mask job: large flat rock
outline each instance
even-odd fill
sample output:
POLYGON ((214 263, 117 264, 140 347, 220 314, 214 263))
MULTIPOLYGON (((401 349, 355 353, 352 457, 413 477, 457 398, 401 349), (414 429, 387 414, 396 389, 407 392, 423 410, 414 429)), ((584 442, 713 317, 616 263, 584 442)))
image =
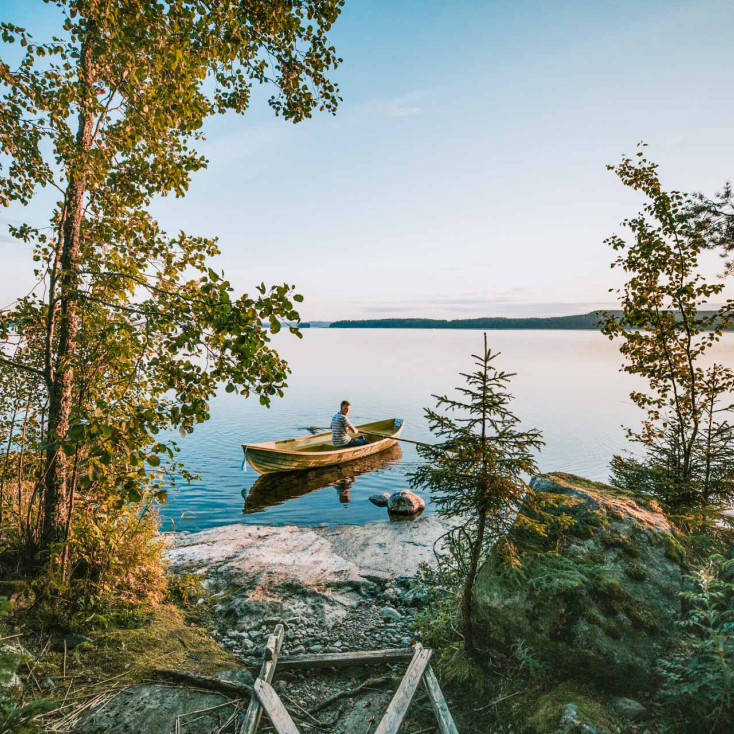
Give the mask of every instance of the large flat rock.
POLYGON ((404 644, 410 628, 410 607, 415 608, 416 599, 411 597, 407 580, 414 576, 422 563, 434 564, 433 546, 448 528, 434 516, 410 522, 381 522, 360 526, 317 527, 232 525, 177 537, 167 554, 173 573, 190 572, 199 573, 215 599, 220 639, 232 652, 245 658, 260 653, 266 636, 278 619, 288 623, 285 650, 316 645, 325 649, 338 640, 346 649, 365 649, 404 644), (385 627, 379 611, 387 604, 399 607, 398 623, 385 627))
POLYGON ((177 537, 167 554, 173 572, 224 573, 257 579, 260 586, 276 586, 282 582, 316 588, 336 582, 361 579, 365 576, 413 576, 422 562, 433 563, 433 544, 446 530, 446 526, 433 515, 410 522, 380 522, 360 526, 310 527, 289 526, 231 525, 177 537))

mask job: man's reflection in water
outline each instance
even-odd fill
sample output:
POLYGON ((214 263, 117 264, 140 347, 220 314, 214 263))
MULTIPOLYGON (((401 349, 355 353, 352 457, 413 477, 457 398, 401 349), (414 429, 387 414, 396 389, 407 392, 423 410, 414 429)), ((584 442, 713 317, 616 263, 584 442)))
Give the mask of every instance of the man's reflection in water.
POLYGON ((341 479, 335 482, 333 486, 337 489, 339 502, 343 504, 347 504, 351 502, 349 493, 351 488, 355 481, 356 477, 352 476, 341 479))

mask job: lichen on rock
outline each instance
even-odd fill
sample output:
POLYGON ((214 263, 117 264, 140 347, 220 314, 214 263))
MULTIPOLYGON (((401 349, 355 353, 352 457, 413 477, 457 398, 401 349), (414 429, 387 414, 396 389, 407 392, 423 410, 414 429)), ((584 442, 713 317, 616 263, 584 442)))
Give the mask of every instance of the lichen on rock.
POLYGON ((640 691, 648 687, 655 664, 675 634, 674 622, 679 611, 682 577, 679 547, 672 527, 655 501, 632 495, 617 488, 560 472, 533 478, 531 482, 533 493, 507 537, 496 545, 478 579, 476 613, 478 632, 492 645, 511 650, 520 642, 559 679, 580 679, 599 684, 606 692, 640 691))

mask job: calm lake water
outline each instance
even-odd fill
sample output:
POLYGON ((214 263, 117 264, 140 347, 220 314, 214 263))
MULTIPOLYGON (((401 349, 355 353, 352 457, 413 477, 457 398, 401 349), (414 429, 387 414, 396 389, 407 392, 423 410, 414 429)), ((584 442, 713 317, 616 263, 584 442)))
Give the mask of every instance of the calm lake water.
MULTIPOLYGON (((234 522, 280 524, 361 524, 387 518, 386 511, 371 504, 367 497, 377 492, 390 492, 407 487, 406 476, 420 461, 413 445, 404 444, 348 471, 260 477, 249 465, 243 473, 241 444, 306 435, 308 425, 328 425, 342 398, 352 401, 350 418, 355 425, 394 416, 406 419, 403 437, 431 443, 432 439, 422 409, 435 403, 432 394, 450 393, 462 381, 458 373, 473 371, 471 355, 482 350, 482 332, 470 330, 309 329, 302 340, 281 334, 274 343, 293 369, 287 394, 266 410, 254 399, 223 393, 211 402, 211 420, 180 442, 180 457, 202 480, 175 488, 161 509, 164 529, 195 531, 234 522)), ((511 384, 515 411, 525 424, 542 430, 547 445, 537 459, 542 471, 567 471, 597 480, 607 480, 610 457, 626 446, 622 424, 636 426, 642 415, 627 397, 638 381, 618 371, 622 360, 614 344, 595 331, 502 331, 488 331, 489 346, 502 354, 495 363, 504 370, 517 373, 511 384)), ((734 367, 734 334, 727 334, 716 350, 716 360, 734 367)))

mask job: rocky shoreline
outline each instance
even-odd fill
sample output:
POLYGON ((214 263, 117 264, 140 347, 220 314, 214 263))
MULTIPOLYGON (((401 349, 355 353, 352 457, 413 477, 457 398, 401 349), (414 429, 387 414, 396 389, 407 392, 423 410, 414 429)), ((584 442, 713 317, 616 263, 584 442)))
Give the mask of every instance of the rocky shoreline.
POLYGON ((172 573, 199 573, 215 602, 214 612, 219 624, 214 634, 224 647, 248 664, 260 658, 264 641, 278 622, 287 627, 283 650, 286 655, 409 646, 414 641, 413 622, 421 598, 409 585, 422 563, 435 564, 433 547, 448 528, 433 515, 410 522, 381 522, 360 526, 312 527, 233 525, 178 537, 167 553, 172 573))

